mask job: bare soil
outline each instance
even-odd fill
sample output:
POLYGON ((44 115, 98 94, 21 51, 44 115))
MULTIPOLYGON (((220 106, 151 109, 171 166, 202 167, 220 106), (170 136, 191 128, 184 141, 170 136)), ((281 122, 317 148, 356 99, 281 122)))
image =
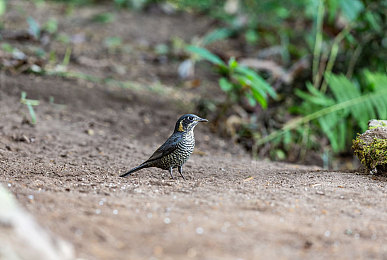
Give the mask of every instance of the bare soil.
MULTIPOLYGON (((152 168, 142 170, 127 178, 117 177, 148 158, 157 147, 170 135, 176 120, 182 114, 192 112, 192 100, 186 97, 202 95, 203 88, 167 88, 169 92, 163 93, 152 90, 125 89, 73 79, 1 72, 0 81, 0 182, 15 194, 20 203, 33 214, 41 225, 73 244, 78 258, 91 259, 387 259, 387 176, 374 176, 360 172, 333 172, 314 167, 253 160, 240 147, 210 131, 209 125, 201 124, 194 129, 197 143, 194 153, 184 167, 186 182, 180 178, 171 180, 167 172, 152 168), (28 109, 19 102, 21 91, 26 91, 29 98, 41 100, 36 108, 38 123, 34 126, 27 122, 28 109)), ((117 22, 107 25, 124 37, 138 34, 149 42, 165 41, 174 33, 186 39, 207 29, 206 21, 179 14, 170 17, 160 13, 147 14, 122 12, 118 14, 117 22), (188 27, 180 23, 181 19, 190 23, 188 27)), ((121 75, 122 78, 151 84, 155 78, 162 80, 167 70, 172 81, 175 71, 147 60, 140 62, 141 56, 136 50, 127 65, 121 55, 108 60, 125 65, 130 74, 121 75), (139 64, 131 74, 131 67, 139 64)), ((37 8, 22 1, 11 1, 36 13, 53 12, 63 24, 63 31, 75 30, 74 23, 81 23, 84 31, 93 30, 95 25, 86 18, 93 8, 76 10, 76 18, 71 22, 51 5, 37 8)), ((90 49, 77 50, 77 55, 86 55, 98 61, 101 50, 89 39, 90 49)), ((107 76, 112 72, 71 63, 71 69, 107 76)), ((21 20, 17 14, 11 13, 14 22, 21 20)), ((105 27, 97 33, 110 32, 105 27)))

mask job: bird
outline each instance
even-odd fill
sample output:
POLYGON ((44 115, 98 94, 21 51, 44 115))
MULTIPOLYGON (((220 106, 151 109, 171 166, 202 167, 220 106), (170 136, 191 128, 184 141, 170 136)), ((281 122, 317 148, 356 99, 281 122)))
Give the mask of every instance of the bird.
POLYGON ((195 126, 200 122, 208 122, 208 120, 193 114, 184 114, 177 121, 172 135, 150 156, 150 158, 141 164, 124 174, 120 175, 120 177, 125 177, 139 170, 150 167, 156 167, 164 170, 168 170, 172 179, 175 179, 171 171, 176 167, 182 178, 186 180, 182 173, 183 164, 188 160, 194 149, 195 144, 194 131, 195 126))

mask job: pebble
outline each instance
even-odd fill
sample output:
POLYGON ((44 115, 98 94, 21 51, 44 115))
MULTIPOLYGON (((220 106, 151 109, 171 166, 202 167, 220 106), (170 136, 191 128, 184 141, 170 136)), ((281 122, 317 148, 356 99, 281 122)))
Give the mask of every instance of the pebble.
POLYGON ((202 235, 204 233, 204 229, 202 227, 198 227, 197 229, 196 227, 196 233, 200 235, 202 235))

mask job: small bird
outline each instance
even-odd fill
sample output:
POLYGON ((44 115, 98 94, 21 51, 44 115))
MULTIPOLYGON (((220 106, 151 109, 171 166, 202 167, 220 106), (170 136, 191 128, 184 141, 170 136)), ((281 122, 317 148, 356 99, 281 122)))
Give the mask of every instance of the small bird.
POLYGON ((173 168, 178 168, 178 171, 183 179, 185 179, 182 173, 182 167, 184 163, 188 160, 194 149, 195 143, 194 133, 193 131, 195 126, 200 122, 207 122, 209 121, 193 114, 185 114, 177 120, 173 134, 168 138, 164 144, 157 149, 149 159, 138 166, 132 169, 128 172, 119 177, 124 177, 133 173, 141 169, 151 167, 155 167, 160 168, 165 170, 169 170, 172 180, 174 177, 172 173, 173 168))

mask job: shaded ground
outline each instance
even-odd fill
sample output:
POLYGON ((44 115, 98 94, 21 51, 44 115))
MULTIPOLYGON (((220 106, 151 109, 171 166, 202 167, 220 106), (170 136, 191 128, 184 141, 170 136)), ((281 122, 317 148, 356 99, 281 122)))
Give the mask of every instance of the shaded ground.
MULTIPOLYGON (((40 224, 74 245, 78 257, 88 259, 292 259, 346 259, 387 259, 387 177, 378 177, 356 172, 326 172, 316 168, 251 160, 240 148, 210 132, 208 125, 202 124, 196 128, 197 149, 185 166, 186 182, 181 179, 170 180, 167 173, 157 169, 146 169, 124 179, 117 176, 146 159, 169 135, 177 118, 184 113, 191 112, 190 97, 200 95, 203 89, 168 89, 163 92, 117 88, 78 80, 2 73, 0 80, 0 182, 13 192, 22 205, 35 216, 40 224), (42 103, 36 108, 38 123, 34 127, 24 121, 28 110, 19 102, 21 90, 28 92, 28 98, 39 99, 42 103), (49 97, 66 107, 51 104, 49 97)), ((136 67, 138 73, 122 76, 140 82, 153 82, 147 76, 150 69, 159 80, 165 69, 146 61, 142 66, 136 67)), ((175 24, 173 18, 159 17, 155 13, 136 25, 157 24, 158 19, 165 19, 165 24, 175 24)), ((72 68, 103 75, 109 72, 72 64, 72 68)), ((126 36, 133 30, 143 33, 150 28, 140 29, 128 26, 121 33, 126 36)), ((97 50, 92 48, 82 54, 98 59, 97 50)), ((165 26, 174 29, 176 34, 187 35, 183 27, 165 26)), ((137 14, 124 14, 119 19, 129 19, 141 17, 137 14)), ((132 58, 133 65, 138 61, 135 54, 132 58)), ((173 33, 166 29, 165 34, 173 33)))

